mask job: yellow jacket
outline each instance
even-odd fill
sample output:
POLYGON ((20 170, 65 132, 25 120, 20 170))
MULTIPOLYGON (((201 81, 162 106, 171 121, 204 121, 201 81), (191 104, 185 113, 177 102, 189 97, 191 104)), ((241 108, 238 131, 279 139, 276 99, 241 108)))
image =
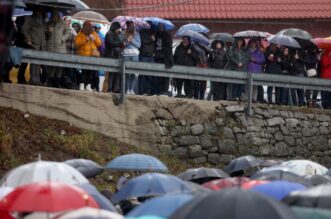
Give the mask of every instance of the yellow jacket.
POLYGON ((92 56, 92 53, 93 51, 98 49, 102 44, 102 42, 100 38, 96 32, 94 32, 92 33, 94 37, 95 40, 93 41, 86 35, 81 31, 77 34, 75 41, 75 43, 77 50, 78 55, 85 56, 92 56))

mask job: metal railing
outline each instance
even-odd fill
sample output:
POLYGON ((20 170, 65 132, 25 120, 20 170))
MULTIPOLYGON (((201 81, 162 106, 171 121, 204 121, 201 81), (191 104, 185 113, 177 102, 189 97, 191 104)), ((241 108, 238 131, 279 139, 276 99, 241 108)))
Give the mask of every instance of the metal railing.
POLYGON ((167 69, 164 64, 160 64, 139 62, 126 61, 107 58, 95 57, 88 57, 73 55, 30 50, 23 50, 22 62, 51 66, 74 68, 81 69, 105 71, 115 73, 120 73, 122 76, 121 96, 120 103, 125 104, 125 74, 137 74, 151 76, 185 79, 200 80, 219 82, 241 84, 247 85, 248 95, 246 113, 251 115, 252 95, 253 86, 258 85, 264 85, 277 87, 303 89, 323 91, 331 91, 331 80, 322 79, 271 74, 242 72, 226 70, 180 66, 174 66, 171 68, 167 69))

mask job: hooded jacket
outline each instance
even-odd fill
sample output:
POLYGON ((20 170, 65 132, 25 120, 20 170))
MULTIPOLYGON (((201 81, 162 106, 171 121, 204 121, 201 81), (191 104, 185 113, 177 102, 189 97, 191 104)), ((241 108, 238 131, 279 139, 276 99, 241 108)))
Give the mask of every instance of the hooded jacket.
POLYGON ((249 60, 249 55, 246 50, 245 47, 244 43, 241 48, 238 48, 237 44, 237 40, 234 45, 230 48, 228 52, 229 64, 229 69, 232 70, 243 71, 247 71, 247 67, 249 60), (242 63, 242 67, 238 67, 239 62, 240 63, 242 63))
POLYGON ((191 44, 187 46, 184 46, 183 43, 180 43, 180 45, 178 45, 175 51, 174 58, 175 63, 176 65, 191 66, 197 66, 199 58, 197 53, 191 48, 191 44), (191 54, 189 54, 187 53, 190 48, 191 50, 191 54))
POLYGON ((120 24, 118 22, 114 22, 111 26, 105 37, 105 50, 104 55, 105 57, 114 58, 118 59, 120 57, 121 51, 123 47, 123 42, 121 39, 119 34, 115 33, 116 30, 120 28, 120 24))
POLYGON ((45 33, 46 27, 45 29, 45 24, 43 18, 36 15, 32 15, 31 17, 27 17, 25 22, 22 28, 22 33, 24 36, 26 44, 27 43, 31 42, 34 49, 40 50, 44 50, 46 46, 45 33))
POLYGON ((141 56, 152 57, 155 55, 155 42, 152 38, 153 33, 151 29, 144 29, 140 31, 141 46, 139 50, 141 56))
POLYGON ((225 49, 224 50, 225 46, 224 42, 218 40, 214 40, 211 46, 212 50, 210 54, 208 59, 209 67, 219 69, 223 69, 226 67, 227 61, 227 57, 225 49), (217 49, 216 46, 217 43, 221 43, 222 47, 221 49, 217 49))
POLYGON ((94 31, 92 34, 95 40, 93 41, 89 39, 87 35, 85 35, 81 30, 77 35, 75 40, 76 50, 77 48, 77 53, 82 56, 92 56, 92 52, 100 47, 102 43, 100 37, 99 39, 99 35, 94 31))
POLYGON ((46 26, 48 31, 46 33, 46 47, 47 51, 52 52, 67 53, 67 49, 66 42, 72 35, 71 31, 70 29, 62 19, 61 19, 57 22, 50 21, 46 26), (49 28, 53 29, 53 31, 49 31, 49 28))

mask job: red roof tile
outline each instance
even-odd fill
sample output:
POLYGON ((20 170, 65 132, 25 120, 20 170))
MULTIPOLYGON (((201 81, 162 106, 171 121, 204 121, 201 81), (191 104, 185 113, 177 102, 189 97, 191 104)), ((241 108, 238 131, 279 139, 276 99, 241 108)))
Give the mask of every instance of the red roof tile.
POLYGON ((137 16, 141 17, 148 16, 156 16, 171 19, 300 19, 327 18, 331 18, 331 0, 186 0, 124 0, 124 7, 127 8, 126 14, 132 16, 137 16))

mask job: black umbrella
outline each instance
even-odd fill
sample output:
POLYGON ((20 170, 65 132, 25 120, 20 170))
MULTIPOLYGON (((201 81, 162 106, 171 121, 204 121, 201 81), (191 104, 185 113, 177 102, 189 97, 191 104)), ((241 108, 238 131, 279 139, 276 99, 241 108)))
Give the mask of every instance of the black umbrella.
POLYGON ((195 182, 201 184, 202 184, 213 179, 226 178, 230 176, 227 173, 220 169, 212 168, 208 168, 203 167, 199 168, 189 169, 184 172, 181 173, 177 176, 183 180, 195 182))
POLYGON ((93 161, 85 159, 71 159, 73 160, 68 160, 63 163, 65 163, 73 167, 83 174, 84 176, 88 178, 92 178, 101 173, 104 169, 98 164, 93 161))
POLYGON ((229 33, 214 33, 210 34, 209 38, 211 39, 220 40, 226 42, 234 42, 234 40, 233 36, 229 33))
POLYGON ((284 29, 277 33, 277 35, 284 35, 289 36, 295 38, 305 39, 308 40, 312 39, 312 37, 310 33, 304 30, 292 28, 288 28, 290 29, 284 29))
POLYGON ((321 186, 314 187, 308 190, 298 192, 294 192, 289 195, 282 200, 287 204, 291 206, 308 207, 312 208, 316 208, 331 209, 331 185, 319 185, 321 186))
POLYGON ((235 38, 267 38, 268 36, 268 34, 264 32, 252 30, 246 30, 248 31, 243 31, 235 33, 233 36, 235 38))
POLYGON ((326 184, 331 184, 331 178, 329 176, 323 175, 313 175, 311 176, 307 176, 305 179, 309 182, 311 186, 316 186, 326 184))
POLYGON ((229 173, 231 173, 239 171, 244 170, 261 165, 263 162, 264 161, 260 159, 250 155, 248 155, 246 156, 240 157, 233 160, 226 166, 225 166, 224 170, 229 173))
POLYGON ((262 195, 247 190, 237 189, 226 189, 219 192, 215 192, 200 196, 194 199, 176 211, 169 219, 220 219, 218 218, 231 219, 295 219, 296 217, 288 207, 277 201, 262 195))
POLYGON ((312 40, 308 39, 294 38, 300 45, 301 47, 302 48, 306 50, 312 51, 314 50, 318 51, 319 48, 318 47, 312 40))
POLYGON ((27 5, 31 6, 35 5, 37 6, 41 6, 49 8, 55 8, 67 10, 69 9, 78 10, 87 10, 90 8, 85 3, 79 0, 23 0, 25 1, 27 5))

